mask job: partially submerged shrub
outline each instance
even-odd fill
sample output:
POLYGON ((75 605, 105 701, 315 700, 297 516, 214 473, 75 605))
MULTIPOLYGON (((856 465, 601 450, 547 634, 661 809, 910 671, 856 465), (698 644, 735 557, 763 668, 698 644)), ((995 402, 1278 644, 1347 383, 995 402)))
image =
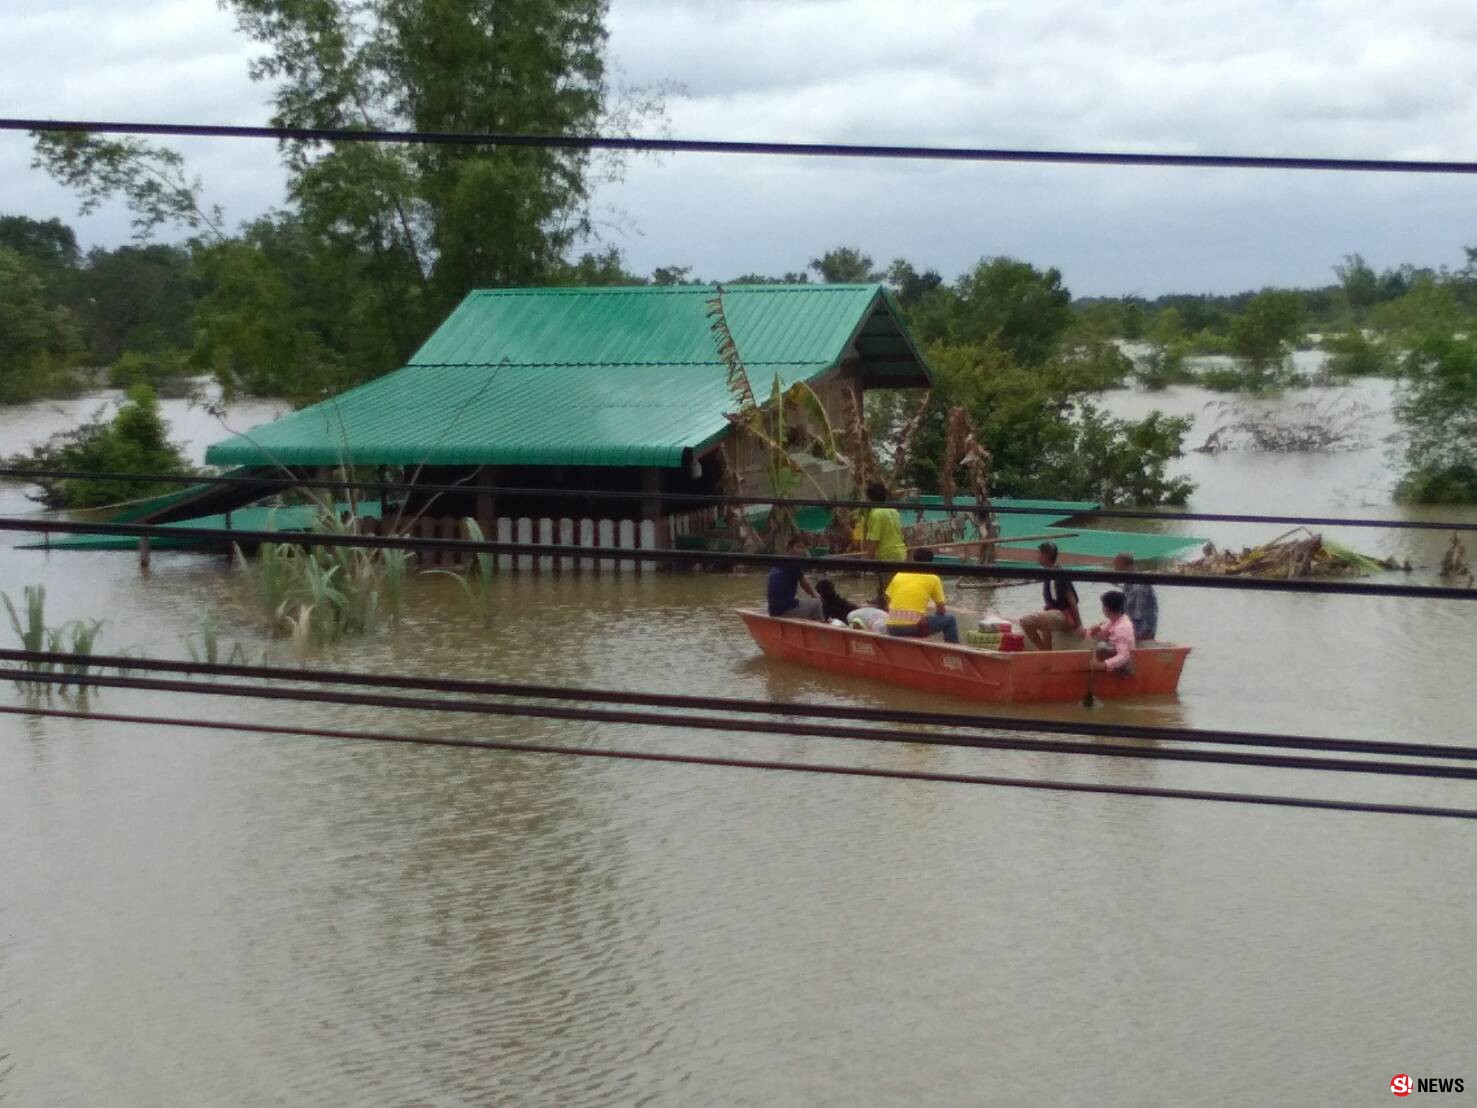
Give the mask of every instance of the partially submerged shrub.
POLYGON ((1370 406, 1344 394, 1333 397, 1305 400, 1286 410, 1269 411, 1223 401, 1206 405, 1220 410, 1220 421, 1196 452, 1213 453, 1238 450, 1283 453, 1298 452, 1328 452, 1363 449, 1369 445, 1367 426, 1374 413, 1370 406))

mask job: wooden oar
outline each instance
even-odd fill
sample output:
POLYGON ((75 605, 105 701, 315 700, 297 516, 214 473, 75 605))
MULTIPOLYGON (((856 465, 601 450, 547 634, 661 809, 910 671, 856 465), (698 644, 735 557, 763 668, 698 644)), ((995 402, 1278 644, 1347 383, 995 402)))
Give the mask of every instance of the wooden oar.
POLYGON ((1097 648, 1095 644, 1089 649, 1089 663, 1087 683, 1087 688, 1082 703, 1082 707, 1089 708, 1094 706, 1095 701, 1093 689, 1095 675, 1097 671, 1093 664, 1096 659, 1097 648))

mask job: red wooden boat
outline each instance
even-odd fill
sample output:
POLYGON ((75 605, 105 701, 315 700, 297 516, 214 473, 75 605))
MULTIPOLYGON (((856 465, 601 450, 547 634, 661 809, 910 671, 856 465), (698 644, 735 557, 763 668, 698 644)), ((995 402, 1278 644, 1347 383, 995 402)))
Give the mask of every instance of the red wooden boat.
MULTIPOLYGON (((737 609, 755 642, 770 657, 913 688, 999 703, 1020 703, 1081 700, 1087 692, 1090 654, 1087 649, 1019 652, 990 651, 928 639, 898 638, 811 621, 770 617, 757 609, 737 609)), ((1134 650, 1132 675, 1125 677, 1099 672, 1092 682, 1094 695, 1105 698, 1174 694, 1190 647, 1159 643, 1134 650)))

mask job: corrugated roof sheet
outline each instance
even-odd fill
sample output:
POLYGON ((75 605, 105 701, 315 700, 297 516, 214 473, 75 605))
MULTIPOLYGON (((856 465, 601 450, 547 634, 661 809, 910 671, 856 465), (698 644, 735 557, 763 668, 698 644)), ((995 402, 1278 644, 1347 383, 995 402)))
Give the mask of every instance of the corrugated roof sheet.
MULTIPOLYGON (((403 369, 209 448, 205 460, 216 465, 327 465, 346 464, 680 466, 686 449, 703 446, 724 432, 733 405, 707 316, 711 286, 629 288, 485 290, 471 293, 403 369)), ((725 313, 756 391, 765 396, 776 373, 785 384, 812 378, 836 365, 850 342, 869 322, 894 349, 913 350, 885 291, 878 285, 793 285, 725 288, 725 313)), ((918 382, 926 381, 926 367, 915 361, 918 382)))

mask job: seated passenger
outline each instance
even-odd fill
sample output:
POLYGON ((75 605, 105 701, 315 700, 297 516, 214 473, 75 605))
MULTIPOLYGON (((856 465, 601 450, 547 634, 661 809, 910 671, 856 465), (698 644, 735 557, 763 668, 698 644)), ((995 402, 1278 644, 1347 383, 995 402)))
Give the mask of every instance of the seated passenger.
MULTIPOLYGON (((1053 648, 1053 634, 1057 631, 1077 631, 1082 627, 1078 609, 1078 596, 1070 579, 1063 572, 1056 572, 1043 581, 1043 610, 1024 615, 1017 620, 1026 636, 1037 649, 1049 651, 1053 648)), ((1038 545, 1038 563, 1042 568, 1050 570, 1057 567, 1058 549, 1054 543, 1047 541, 1038 545)))
MULTIPOLYGON (((821 619, 821 602, 812 586, 805 578, 803 569, 784 565, 774 565, 769 572, 767 587, 768 612, 769 616, 817 620, 821 619), (797 595, 801 590, 807 595, 803 600, 797 595)), ((797 535, 789 540, 786 553, 795 557, 804 557, 808 552, 808 542, 803 536, 797 535)))
POLYGON ((850 615, 858 606, 839 594, 830 579, 821 579, 816 582, 815 588, 821 602, 822 614, 821 618, 828 621, 833 619, 845 623, 850 615))
POLYGON ((1111 590, 1103 594, 1100 599, 1105 620, 1082 634, 1100 642, 1090 662, 1090 668, 1125 675, 1132 673, 1132 651, 1136 643, 1134 625, 1125 612, 1125 598, 1122 592, 1111 590))
MULTIPOLYGON (((899 637, 927 637, 941 632, 946 642, 956 643, 960 641, 956 617, 946 611, 945 596, 941 580, 936 574, 905 570, 894 575, 886 590, 888 601, 887 634, 899 637), (928 607, 931 600, 936 610, 929 614, 928 607)), ((934 560, 932 549, 920 548, 911 553, 911 562, 924 567, 934 560)))
MULTIPOLYGON (((1119 586, 1125 597, 1125 611, 1134 626, 1137 641, 1140 645, 1157 639, 1158 612, 1157 597, 1153 586, 1145 583, 1126 583, 1119 586)), ((1113 566, 1117 572, 1130 572, 1134 570, 1135 562, 1133 555, 1125 552, 1115 556, 1113 566)))
POLYGON ((856 608, 847 617, 848 626, 854 629, 867 631, 880 634, 887 632, 888 613, 884 608, 865 606, 856 608))

